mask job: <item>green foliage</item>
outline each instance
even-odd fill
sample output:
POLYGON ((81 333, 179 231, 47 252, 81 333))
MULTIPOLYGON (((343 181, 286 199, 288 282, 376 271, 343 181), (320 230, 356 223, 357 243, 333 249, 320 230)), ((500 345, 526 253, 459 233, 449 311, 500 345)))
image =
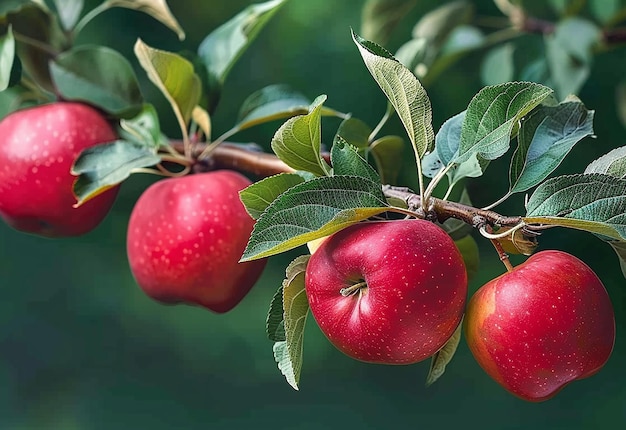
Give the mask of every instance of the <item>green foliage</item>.
POLYGON ((294 186, 304 182, 303 176, 293 173, 280 173, 280 174, 268 177, 260 180, 252 184, 240 192, 240 197, 248 212, 253 219, 258 219, 271 203, 279 197, 283 193, 294 186))
POLYGON ((240 109, 237 121, 237 129, 241 130, 266 122, 308 113, 310 104, 310 100, 300 93, 285 85, 270 85, 253 93, 245 100, 240 109))
POLYGON ((0 91, 4 91, 10 84, 14 61, 15 55, 15 40, 11 28, 9 27, 6 33, 0 37, 0 91))
POLYGON ((395 28, 405 15, 418 3, 417 0, 367 0, 362 10, 361 25, 361 32, 366 39, 374 41, 380 44, 386 43, 395 28))
POLYGON ((448 365, 453 358, 462 337, 462 329, 463 323, 461 321, 452 336, 440 350, 431 357, 431 362, 428 374, 426 380, 426 385, 427 387, 431 385, 435 382, 444 374, 446 366, 448 365))
POLYGON ((56 8, 60 21, 62 25, 65 30, 71 30, 75 26, 79 19, 84 5, 84 0, 54 0, 54 4, 56 8))
POLYGON ((148 14, 165 25, 177 34, 180 40, 185 39, 185 33, 176 19, 172 14, 165 0, 106 0, 101 6, 102 9, 106 9, 116 7, 132 9, 148 14))
POLYGON ((357 176, 365 178, 375 183, 380 183, 380 178, 378 174, 358 153, 356 147, 349 144, 339 135, 332 148, 330 156, 333 167, 333 175, 357 176))
POLYGON ((604 174, 623 179, 626 178, 626 146, 621 146, 623 147, 616 148, 589 164, 584 171, 585 174, 598 173, 604 174))

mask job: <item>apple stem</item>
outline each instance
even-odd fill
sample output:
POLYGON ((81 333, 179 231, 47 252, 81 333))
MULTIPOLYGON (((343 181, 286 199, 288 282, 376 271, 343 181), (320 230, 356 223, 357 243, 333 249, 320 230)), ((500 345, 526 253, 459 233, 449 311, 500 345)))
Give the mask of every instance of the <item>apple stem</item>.
POLYGON ((340 289, 340 293, 343 297, 347 297, 354 294, 358 291, 362 289, 367 287, 367 283, 366 281, 362 281, 347 287, 340 289))
POLYGON ((514 268, 509 259, 508 255, 503 248, 500 242, 496 239, 489 239, 496 250, 499 256, 499 258, 506 268, 507 272, 511 272, 515 269, 514 268))

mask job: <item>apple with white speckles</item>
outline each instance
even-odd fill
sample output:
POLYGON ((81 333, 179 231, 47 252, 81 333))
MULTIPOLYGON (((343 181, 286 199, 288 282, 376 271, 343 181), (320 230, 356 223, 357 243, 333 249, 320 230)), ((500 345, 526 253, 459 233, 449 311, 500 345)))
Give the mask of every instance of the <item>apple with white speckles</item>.
POLYGON ((595 273, 581 260, 563 251, 541 251, 508 272, 482 286, 469 301, 464 325, 468 345, 479 364, 491 377, 512 394, 526 400, 536 402, 550 399, 570 382, 591 376, 599 371, 610 357, 615 341, 615 322, 612 304, 605 288, 595 273))
POLYGON ((244 250, 254 225, 254 220, 249 216, 239 198, 239 191, 251 184, 250 180, 237 172, 226 170, 216 171, 160 180, 144 191, 136 203, 129 221, 127 239, 127 252, 131 270, 138 284, 147 295, 158 301, 166 303, 184 303, 202 306, 218 313, 228 312, 240 302, 258 280, 266 264, 266 259, 242 263, 238 262, 244 250))
POLYGON ((310 258, 305 275, 305 288, 311 311, 321 330, 336 347, 350 357, 367 362, 385 364, 412 364, 430 357, 442 347, 457 328, 463 314, 467 293, 467 277, 463 259, 453 241, 440 227, 428 221, 413 219, 389 221, 369 221, 356 224, 339 231, 323 242, 310 258))
POLYGON ((85 104, 72 102, 57 102, 16 111, 0 121, 0 217, 17 230, 50 237, 76 236, 92 230, 103 220, 113 203, 119 188, 114 187, 99 195, 75 209, 76 198, 73 193, 73 184, 76 178, 71 173, 71 167, 82 150, 103 143, 116 140, 116 133, 100 112, 85 104))

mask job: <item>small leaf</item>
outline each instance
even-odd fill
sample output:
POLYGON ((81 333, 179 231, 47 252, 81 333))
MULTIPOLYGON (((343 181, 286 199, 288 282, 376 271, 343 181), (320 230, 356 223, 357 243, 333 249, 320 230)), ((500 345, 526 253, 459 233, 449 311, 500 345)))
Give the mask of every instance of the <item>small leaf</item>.
POLYGON ((81 205, 90 199, 121 182, 130 176, 132 169, 152 166, 160 162, 160 158, 155 151, 147 147, 121 140, 103 144, 88 148, 82 152, 72 167, 72 174, 79 176, 74 184, 74 192, 77 198, 77 206, 81 205))
POLYGON ((211 120, 210 116, 206 110, 198 105, 193 108, 192 114, 192 118, 193 122, 197 124, 208 139, 211 135, 211 120))
POLYGON ((177 54, 152 48, 145 44, 142 40, 138 39, 134 48, 135 53, 142 67, 147 73, 149 78, 160 90, 170 103, 178 120, 181 130, 185 135, 187 126, 191 117, 193 110, 199 103, 201 91, 201 85, 200 78, 195 74, 193 64, 177 54))
POLYGON ((426 386, 428 387, 438 380, 443 374, 447 365, 452 359, 459 345, 462 333, 462 320, 451 337, 441 349, 432 356, 430 369, 426 381, 426 386))
POLYGON ((431 11, 424 15, 413 28, 412 35, 414 39, 424 38, 430 51, 429 63, 435 57, 441 47, 453 31, 459 26, 470 22, 473 14, 473 5, 466 1, 460 0, 446 3, 431 11))
POLYGON ((88 46, 82 45, 59 55, 50 64, 51 76, 55 86, 64 99, 84 101, 99 107, 107 112, 117 116, 132 117, 140 110, 142 102, 142 97, 137 79, 131 65, 126 58, 116 51, 102 46, 88 46))
POLYGON ((613 150, 594 161, 587 166, 584 172, 585 174, 598 173, 612 176, 623 179, 626 178, 626 145, 613 150))
POLYGON ((326 99, 326 95, 321 95, 312 103, 308 114, 295 117, 288 120, 278 129, 273 138, 270 146, 277 156, 289 166, 296 170, 302 170, 310 172, 320 176, 328 174, 330 169, 322 158, 320 153, 321 143, 321 111, 323 103, 326 99))
POLYGON ((297 390, 301 373, 303 354, 303 342, 304 330, 309 309, 309 305, 305 290, 305 272, 310 255, 303 255, 292 261, 286 270, 286 278, 283 282, 283 317, 285 340, 275 343, 273 350, 279 368, 291 386, 297 390))
POLYGON ((310 101, 305 96, 285 85, 271 85, 253 93, 245 100, 239 112, 238 119, 238 129, 241 130, 263 123, 282 118, 286 118, 298 115, 306 114, 309 110, 310 101))
POLYGON ((361 27, 361 32, 366 39, 372 40, 380 44, 384 44, 388 41, 391 34, 398 24, 406 15, 409 11, 417 5, 417 0, 368 0, 362 8, 361 27))
POLYGON ((356 118, 351 117, 344 120, 340 125, 334 138, 335 143, 340 136, 345 142, 361 150, 368 148, 369 144, 369 137, 373 130, 364 122, 356 118))
POLYGON ((384 212, 389 209, 382 192, 380 184, 361 177, 343 176, 332 176, 330 177, 319 177, 297 185, 285 192, 269 206, 257 221, 241 261, 247 261, 277 254, 294 248, 315 239, 329 235, 359 221, 384 212))
POLYGON ((359 176, 380 184, 380 178, 376 171, 372 168, 366 160, 359 155, 356 148, 347 143, 340 135, 336 140, 331 149, 331 163, 333 166, 333 175, 359 176))
POLYGON ((360 37, 353 32, 352 36, 368 69, 396 111, 402 122, 412 144, 418 161, 431 148, 434 138, 434 134, 432 126, 432 112, 430 102, 426 92, 419 81, 412 72, 398 61, 385 49, 360 37))
POLYGON ((54 2, 60 21, 62 25, 65 30, 71 30, 77 22, 81 14, 84 4, 84 0, 54 0, 54 2))
POLYGON ((4 91, 9 86, 11 79, 15 56, 15 41, 11 27, 10 25, 5 35, 0 36, 0 91, 4 91))
POLYGON ((7 14, 17 12, 24 6, 28 4, 32 4, 34 0, 4 0, 0 5, 0 18, 4 18, 7 14))
POLYGON ((294 186, 305 181, 300 175, 293 173, 280 173, 280 174, 268 177, 254 183, 240 191, 240 197, 247 211, 254 220, 258 219, 271 203, 281 194, 294 186))
POLYGON ((149 104, 144 104, 140 113, 133 118, 129 119, 122 119, 120 122, 120 134, 123 140, 128 140, 140 145, 155 149, 156 150, 163 142, 158 115, 153 105, 149 104))
POLYGON ((176 19, 171 12, 165 0, 108 0, 104 3, 110 7, 118 7, 131 9, 146 13, 172 30, 178 35, 179 40, 183 40, 185 37, 185 33, 176 19))
POLYGON ((578 229, 604 236, 606 240, 626 240, 626 180, 602 174, 595 173, 591 174, 561 176, 549 179, 537 187, 527 203, 527 215, 523 220, 528 224, 539 224, 554 225, 578 229))
POLYGON ((404 156, 404 141, 401 137, 392 135, 388 136, 384 136, 376 140, 370 145, 369 152, 373 157, 377 167, 382 183, 389 184, 396 184, 401 170, 404 156))
POLYGON ((515 49, 514 45, 511 42, 492 49, 487 53, 481 65, 481 79, 484 85, 494 85, 511 81, 514 76, 514 61, 513 56, 515 49))
MULTIPOLYGON (((525 235, 522 230, 517 230, 510 234, 505 236, 505 237, 497 239, 500 243, 504 251, 509 254, 520 254, 528 256, 534 253, 538 245, 538 243, 535 237, 525 235)), ((505 229, 500 229, 497 233, 504 233, 505 229)))
POLYGON ((269 339, 270 340, 276 342, 282 342, 286 341, 284 322, 283 299, 283 292, 284 288, 282 284, 274 295, 271 302, 266 322, 266 333, 269 339))
POLYGON ((594 111, 588 111, 580 100, 573 98, 553 107, 547 106, 541 106, 522 121, 518 138, 518 146, 512 158, 510 173, 510 192, 514 193, 528 190, 541 182, 557 168, 576 143, 585 137, 593 135, 593 125, 594 111))
POLYGON ((511 135, 519 120, 537 106, 552 93, 551 89, 542 85, 528 82, 512 82, 483 88, 471 101, 467 109, 461 130, 459 150, 454 161, 460 163, 469 159, 474 155, 486 160, 493 160, 503 155, 509 148, 511 135))

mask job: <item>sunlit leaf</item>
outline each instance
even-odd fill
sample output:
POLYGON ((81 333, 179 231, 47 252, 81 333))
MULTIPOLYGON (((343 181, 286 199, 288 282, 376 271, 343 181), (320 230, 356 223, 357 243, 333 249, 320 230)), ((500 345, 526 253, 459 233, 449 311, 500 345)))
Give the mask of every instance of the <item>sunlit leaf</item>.
POLYGON ((275 134, 271 143, 271 147, 275 154, 289 166, 296 170, 302 170, 310 172, 320 176, 328 174, 330 169, 322 158, 320 153, 321 143, 321 108, 327 96, 323 95, 317 98, 310 106, 310 112, 306 115, 297 116, 286 121, 278 130, 275 134))
POLYGON ((626 145, 613 150, 599 158, 595 160, 587 166, 584 172, 585 174, 598 173, 612 176, 623 179, 626 178, 626 145))
POLYGON ((165 0, 107 0, 105 3, 110 7, 118 7, 132 9, 148 14, 175 32, 182 41, 185 37, 185 33, 176 19, 171 12, 165 0))
POLYGON ((380 173, 381 182, 387 184, 396 184, 399 175, 402 167, 404 155, 404 140, 399 136, 390 135, 379 138, 370 144, 369 151, 376 164, 379 175, 380 173))
POLYGON ((353 32, 353 38, 368 69, 396 111, 401 120, 412 144, 418 161, 431 148, 434 138, 434 134, 432 126, 432 112, 429 98, 421 84, 414 74, 383 48, 358 36, 353 32))
POLYGON ((530 224, 541 224, 563 226, 587 231, 604 237, 608 240, 626 240, 626 180, 602 174, 590 174, 561 176, 549 179, 537 187, 527 203, 527 214, 523 221, 530 224))
POLYGON ((426 386, 430 386, 440 378, 443 374, 447 365, 452 359, 457 349, 461 339, 462 333, 462 320, 451 337, 442 348, 431 357, 431 365, 426 380, 426 386))
POLYGON ((62 25, 65 30, 71 30, 77 22, 81 14, 84 4, 84 0, 54 0, 54 2, 60 21, 62 25))
POLYGON ((406 15, 419 2, 416 0, 367 0, 362 9, 361 26, 361 32, 364 38, 383 44, 387 42, 391 34, 398 24, 406 15))
POLYGON ((286 85, 272 85, 263 88, 253 93, 245 100, 240 109, 238 117, 238 128, 242 130, 259 124, 278 119, 291 117, 297 115, 305 114, 309 111, 310 100, 300 93, 292 89, 286 85))
POLYGON ((210 116, 207 111, 203 108, 197 104, 194 108, 192 112, 192 118, 193 122, 197 124, 207 138, 211 138, 211 120, 210 116))
POLYGON ((281 194, 290 188, 305 181, 300 175, 293 173, 281 173, 279 174, 265 178, 252 184, 240 192, 240 197, 246 209, 252 218, 258 219, 271 203, 281 194))
POLYGON ((285 192, 269 206, 257 221, 246 249, 243 254, 242 261, 252 260, 280 253, 304 244, 314 239, 329 235, 359 221, 366 219, 389 209, 382 192, 380 184, 361 177, 343 176, 333 176, 316 178, 295 186, 285 192))
POLYGON ((368 179, 371 181, 380 183, 380 178, 376 171, 369 164, 365 159, 358 154, 357 148, 349 144, 340 136, 335 141, 331 149, 331 163, 333 167, 333 175, 359 176, 368 179))
POLYGON ((11 76, 15 57, 15 40, 10 25, 5 35, 0 36, 0 91, 4 91, 8 87, 11 80, 11 76))

